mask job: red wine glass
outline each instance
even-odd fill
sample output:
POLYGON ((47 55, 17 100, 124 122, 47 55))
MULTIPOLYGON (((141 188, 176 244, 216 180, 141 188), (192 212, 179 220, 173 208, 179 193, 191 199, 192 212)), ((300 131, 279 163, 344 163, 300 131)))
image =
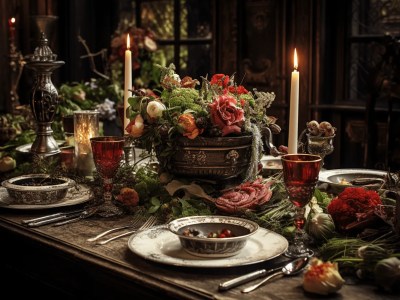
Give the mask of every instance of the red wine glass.
POLYGON ((95 166, 97 170, 103 181, 104 193, 103 200, 104 198, 105 203, 110 203, 112 196, 113 179, 119 167, 124 154, 123 148, 125 141, 123 137, 117 136, 104 136, 100 137, 95 137, 90 139, 93 155, 95 166))
POLYGON ((313 251, 307 248, 304 243, 305 233, 303 229, 306 221, 304 215, 305 207, 311 200, 317 183, 322 160, 320 156, 309 154, 288 154, 281 157, 283 169, 283 174, 285 187, 288 194, 289 199, 294 205, 296 209, 296 214, 294 218, 294 224, 296 229, 295 233, 294 242, 288 249, 284 255, 291 257, 313 256, 313 251))

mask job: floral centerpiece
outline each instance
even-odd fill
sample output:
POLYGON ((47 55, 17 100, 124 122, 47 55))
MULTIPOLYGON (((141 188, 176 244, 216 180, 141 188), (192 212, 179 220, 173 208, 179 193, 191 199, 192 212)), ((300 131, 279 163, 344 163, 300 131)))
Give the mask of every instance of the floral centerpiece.
MULTIPOLYGON (((191 146, 186 142, 202 140, 201 145, 208 145, 204 139, 209 138, 216 140, 226 137, 250 137, 251 158, 245 179, 255 178, 258 171, 258 164, 263 151, 263 145, 261 132, 264 128, 274 124, 274 129, 279 128, 275 123, 276 119, 267 115, 266 111, 275 99, 275 93, 252 91, 248 91, 244 86, 235 84, 234 77, 223 74, 214 74, 210 80, 202 77, 201 82, 188 76, 181 79, 179 75, 175 73, 175 68, 172 63, 168 68, 160 67, 161 71, 160 83, 162 91, 150 91, 140 90, 134 91, 134 95, 128 100, 130 105, 128 112, 131 120, 126 129, 129 134, 138 141, 147 151, 151 152, 155 150, 164 167, 168 170, 171 158, 179 148, 178 141, 184 139, 183 145, 191 146)), ((193 160, 196 164, 201 160, 207 160, 207 157, 200 157, 204 153, 188 154, 197 156, 193 160)), ((236 156, 231 160, 235 161, 240 155, 236 152, 232 152, 228 155, 236 156)), ((226 140, 225 146, 233 141, 226 140)))

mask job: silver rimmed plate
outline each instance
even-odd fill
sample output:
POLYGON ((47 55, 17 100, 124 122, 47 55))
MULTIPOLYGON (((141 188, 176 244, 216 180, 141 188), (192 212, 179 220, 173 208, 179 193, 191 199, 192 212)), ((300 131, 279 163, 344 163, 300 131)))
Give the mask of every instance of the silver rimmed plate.
POLYGON ((92 193, 89 187, 82 185, 78 185, 78 188, 70 188, 67 192, 66 196, 63 199, 56 203, 48 204, 14 204, 12 199, 9 195, 6 189, 0 186, 0 208, 4 208, 27 210, 33 210, 46 209, 60 207, 71 206, 84 203, 92 199, 92 193))
MULTIPOLYGON (((32 143, 28 143, 30 144, 26 144, 16 147, 16 151, 25 154, 30 153, 31 147, 32 147, 32 143)), ((56 140, 56 142, 59 147, 66 143, 62 140, 56 140)))
POLYGON ((139 231, 131 236, 128 241, 128 246, 131 251, 142 258, 159 263, 177 266, 203 268, 211 268, 232 267, 253 264, 272 259, 280 255, 285 252, 288 246, 288 241, 282 236, 272 231, 261 228, 253 235, 249 237, 245 247, 236 255, 225 258, 205 258, 192 255, 183 250, 178 237, 171 232, 166 226, 157 226, 144 231, 139 231))
POLYGON ((264 177, 267 177, 275 174, 281 171, 282 171, 282 167, 281 156, 275 157, 271 155, 263 155, 261 159, 262 166, 263 168, 262 173, 264 177))
POLYGON ((324 170, 320 171, 319 176, 319 181, 327 184, 331 187, 333 192, 340 192, 344 190, 344 188, 351 186, 363 186, 371 189, 375 189, 379 188, 382 184, 387 172, 379 170, 357 168, 353 169, 349 168, 350 169, 340 169, 324 170), (369 179, 377 179, 377 184, 361 185, 353 185, 351 182, 355 180, 365 180, 367 183, 369 179))

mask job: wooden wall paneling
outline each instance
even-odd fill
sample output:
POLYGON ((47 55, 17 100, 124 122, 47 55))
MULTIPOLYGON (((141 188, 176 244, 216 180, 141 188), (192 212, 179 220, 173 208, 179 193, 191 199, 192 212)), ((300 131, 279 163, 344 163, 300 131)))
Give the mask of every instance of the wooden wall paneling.
POLYGON ((312 75, 313 66, 312 64, 314 60, 312 43, 313 39, 312 14, 312 0, 305 1, 292 1, 290 8, 291 9, 290 13, 292 22, 289 37, 290 42, 288 45, 288 61, 289 75, 293 69, 293 56, 294 48, 297 48, 300 78, 299 89, 299 122, 298 126, 299 130, 299 134, 306 127, 306 122, 310 120, 311 116, 310 107, 312 84, 313 86, 312 75))
POLYGON ((286 84, 285 66, 286 56, 284 27, 285 15, 285 1, 267 0, 254 0, 250 1, 238 1, 238 16, 237 20, 238 32, 238 41, 236 77, 237 81, 242 83, 249 89, 255 89, 266 92, 273 92, 277 95, 273 105, 266 112, 267 114, 278 118, 277 122, 283 129, 282 133, 274 137, 274 143, 278 145, 285 144, 286 110, 285 88, 286 84))
POLYGON ((13 13, 12 9, 13 5, 9 5, 15 1, 0 0, 0 39, 3 43, 0 43, 0 66, 1 70, 8 70, 4 72, 0 72, 0 80, 3 84, 0 85, 0 112, 9 111, 8 103, 10 88, 10 79, 8 75, 9 65, 9 61, 8 57, 9 53, 9 29, 8 21, 10 17, 13 13))
POLYGON ((237 0, 223 0, 221 1, 217 1, 216 8, 217 15, 216 22, 216 26, 218 29, 216 47, 216 53, 218 53, 218 57, 216 60, 216 73, 234 74, 237 70, 237 52, 238 46, 237 7, 237 0))

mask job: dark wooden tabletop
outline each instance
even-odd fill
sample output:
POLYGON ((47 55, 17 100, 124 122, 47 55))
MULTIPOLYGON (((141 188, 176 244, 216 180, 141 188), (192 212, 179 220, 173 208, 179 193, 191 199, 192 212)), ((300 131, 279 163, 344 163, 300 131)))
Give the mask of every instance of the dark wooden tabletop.
POLYGON ((40 216, 61 210, 19 210, 7 208, 0 208, 0 240, 2 277, 7 279, 1 285, 2 292, 11 291, 16 297, 24 295, 37 296, 52 296, 58 299, 209 299, 269 299, 273 300, 310 299, 322 298, 327 299, 361 299, 365 300, 390 299, 398 299, 398 295, 384 294, 373 285, 359 284, 353 280, 346 279, 346 285, 336 294, 325 297, 305 293, 302 287, 302 275, 281 278, 270 283, 249 294, 240 293, 243 286, 224 292, 217 291, 219 283, 257 269, 274 267, 282 263, 283 257, 276 258, 267 262, 245 266, 221 268, 199 268, 171 266, 148 261, 134 254, 127 246, 128 236, 103 245, 96 245, 86 240, 106 229, 128 223, 133 216, 129 215, 113 219, 93 217, 58 227, 48 225, 36 228, 28 228, 21 224, 21 220, 40 216), (15 282, 21 287, 16 289, 15 282))

